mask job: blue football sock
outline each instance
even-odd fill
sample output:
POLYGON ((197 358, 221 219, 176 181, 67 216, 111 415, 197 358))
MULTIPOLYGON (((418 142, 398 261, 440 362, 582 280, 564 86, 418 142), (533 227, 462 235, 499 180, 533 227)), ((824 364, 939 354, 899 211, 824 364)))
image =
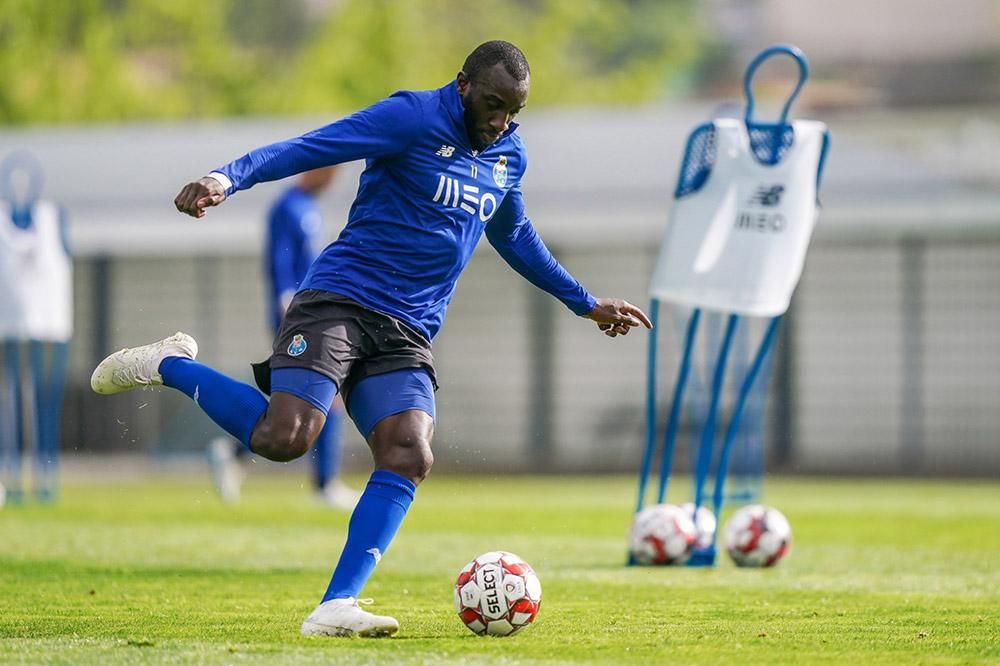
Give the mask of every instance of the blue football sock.
POLYGON ((412 482, 397 474, 384 470, 375 470, 372 475, 349 521, 347 541, 322 602, 337 598, 357 598, 375 566, 384 554, 402 522, 413 499, 415 486, 412 482))
POLYGON ((313 480, 316 489, 321 490, 338 475, 341 453, 340 448, 341 423, 342 419, 340 410, 333 408, 327 415, 326 422, 313 445, 313 480))
POLYGON ((181 391, 193 399, 204 412, 221 427, 249 448, 250 437, 256 424, 267 409, 268 403, 265 397, 254 387, 234 380, 205 365, 183 357, 168 357, 161 362, 159 370, 165 385, 181 391))

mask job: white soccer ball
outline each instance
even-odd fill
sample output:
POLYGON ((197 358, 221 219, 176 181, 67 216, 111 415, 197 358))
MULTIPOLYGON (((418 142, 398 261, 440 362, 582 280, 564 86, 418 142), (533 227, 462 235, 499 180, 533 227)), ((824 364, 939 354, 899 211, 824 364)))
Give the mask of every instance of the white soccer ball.
POLYGON ((521 631, 534 620, 538 612, 541 598, 541 585, 531 566, 515 554, 503 551, 492 551, 483 554, 470 561, 459 573, 454 589, 455 607, 460 619, 472 631, 478 635, 507 636, 521 631))
POLYGON ((689 513, 685 513, 680 507, 670 504, 659 504, 645 508, 634 517, 629 536, 630 553, 635 563, 645 565, 662 565, 683 564, 690 556, 693 549, 696 537, 695 527, 689 513))
POLYGON ((709 548, 714 545, 715 536, 717 525, 716 517, 712 511, 704 506, 699 507, 695 514, 693 502, 689 502, 681 505, 681 509, 686 512, 688 516, 693 518, 696 534, 695 549, 701 550, 709 548))
POLYGON ((784 557, 790 548, 791 540, 791 528, 785 516, 776 509, 761 505, 748 505, 737 510, 728 521, 725 528, 725 542, 726 550, 737 565, 743 567, 771 567, 784 557))

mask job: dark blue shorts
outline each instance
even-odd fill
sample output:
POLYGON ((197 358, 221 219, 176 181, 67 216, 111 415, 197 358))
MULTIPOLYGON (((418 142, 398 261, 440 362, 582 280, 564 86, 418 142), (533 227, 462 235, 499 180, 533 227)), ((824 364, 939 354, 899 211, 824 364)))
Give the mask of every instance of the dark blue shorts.
MULTIPOLYGON (((436 412, 433 383, 427 371, 421 368, 407 368, 366 377, 355 384, 346 400, 347 411, 361 434, 366 438, 377 423, 386 417, 410 410, 421 410, 436 420, 436 412)), ((305 400, 327 414, 337 392, 337 386, 331 379, 316 371, 304 368, 279 368, 271 371, 271 391, 288 393, 305 400)))
POLYGON ((355 384, 368 377, 406 368, 425 368, 436 388, 431 344, 425 337, 396 318, 367 308, 341 295, 321 290, 302 290, 294 296, 274 341, 268 369, 272 371, 279 368, 304 368, 314 370, 334 380, 346 402, 355 384))
POLYGON ((267 394, 277 391, 289 393, 309 402, 327 414, 338 391, 342 395, 350 415, 366 438, 376 423, 387 416, 413 409, 424 411, 434 418, 435 410, 433 394, 437 388, 430 342, 419 333, 395 318, 369 309, 341 295, 320 290, 303 290, 296 294, 276 335, 271 357, 266 361, 253 365, 255 378, 259 387, 267 394))

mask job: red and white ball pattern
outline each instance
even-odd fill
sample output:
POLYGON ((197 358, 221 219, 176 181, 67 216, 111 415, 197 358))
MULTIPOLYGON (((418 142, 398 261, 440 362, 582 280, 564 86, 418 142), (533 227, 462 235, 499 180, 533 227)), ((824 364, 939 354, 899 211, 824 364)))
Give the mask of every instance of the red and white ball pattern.
POLYGON ((791 528, 785 516, 776 509, 761 505, 749 505, 741 508, 732 515, 725 527, 725 542, 726 550, 737 565, 743 567, 771 567, 787 554, 791 543, 791 528))
POLYGON ((706 549, 714 545, 717 523, 715 515, 711 510, 704 506, 699 507, 695 513, 693 501, 681 505, 682 510, 686 512, 689 517, 694 516, 693 520, 696 532, 695 549, 706 549))
POLYGON ((479 635, 507 636, 519 632, 534 620, 538 612, 541 598, 541 585, 531 566, 515 554, 502 551, 491 551, 476 557, 461 570, 455 585, 455 606, 461 620, 470 630, 479 635))
POLYGON ((635 516, 630 531, 630 552, 635 563, 645 565, 662 565, 683 564, 691 555, 696 538, 695 527, 689 514, 676 505, 666 504, 660 504, 646 507, 635 516))

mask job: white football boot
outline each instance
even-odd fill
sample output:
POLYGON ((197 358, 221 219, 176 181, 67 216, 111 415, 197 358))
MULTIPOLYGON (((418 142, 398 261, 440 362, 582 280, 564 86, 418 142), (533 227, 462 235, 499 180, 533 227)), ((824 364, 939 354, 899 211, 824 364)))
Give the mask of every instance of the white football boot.
POLYGON ((396 619, 386 616, 379 616, 368 612, 358 607, 358 601, 367 604, 372 603, 370 599, 357 600, 352 598, 332 599, 320 604, 303 622, 300 633, 304 636, 328 636, 349 637, 353 636, 370 637, 380 637, 392 635, 398 631, 399 625, 396 619))
POLYGON ((338 510, 348 512, 353 511, 357 503, 360 499, 360 493, 348 486, 338 479, 333 479, 326 484, 323 488, 315 491, 315 498, 318 503, 327 507, 338 510))
POLYGON ((241 487, 244 479, 245 473, 243 466, 236 454, 236 447, 241 445, 229 437, 222 436, 211 439, 206 450, 214 486, 222 501, 228 504, 237 504, 240 500, 241 487))
POLYGON ((148 386, 163 385, 163 380, 158 370, 162 359, 174 356, 195 359, 198 349, 196 341, 190 336, 180 331, 161 341, 134 348, 126 348, 112 354, 103 360, 94 371, 91 378, 91 387, 96 393, 109 395, 119 393, 140 386, 148 386))

